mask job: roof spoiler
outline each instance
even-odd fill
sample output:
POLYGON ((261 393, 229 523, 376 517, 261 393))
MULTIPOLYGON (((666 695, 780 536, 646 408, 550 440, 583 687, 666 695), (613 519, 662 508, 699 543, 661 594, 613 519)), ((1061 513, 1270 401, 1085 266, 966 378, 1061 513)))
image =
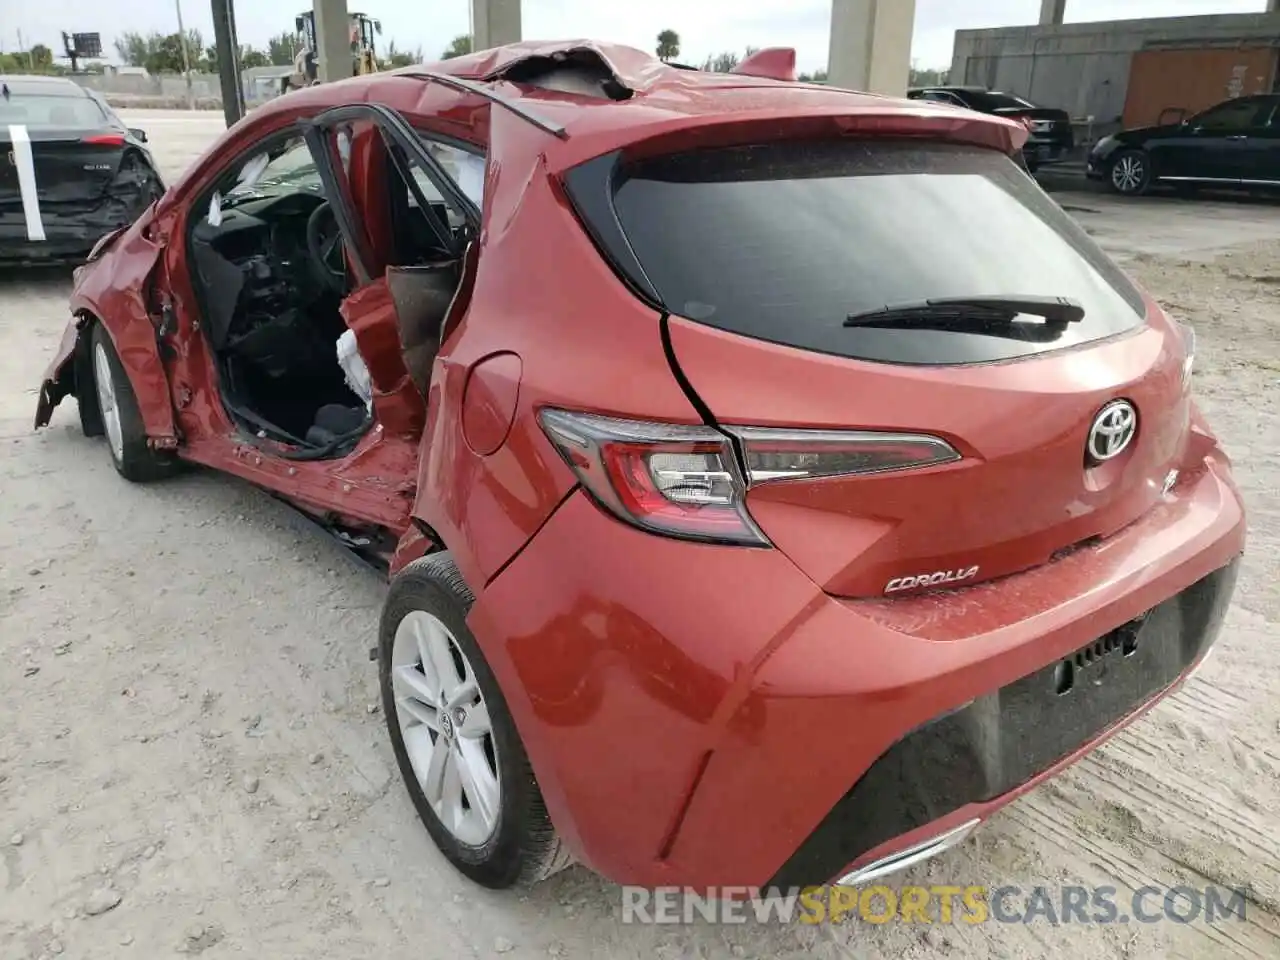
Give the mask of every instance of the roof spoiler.
POLYGON ((796 49, 788 47, 772 47, 762 49, 748 56, 729 72, 736 74, 793 82, 797 80, 796 65, 796 49))

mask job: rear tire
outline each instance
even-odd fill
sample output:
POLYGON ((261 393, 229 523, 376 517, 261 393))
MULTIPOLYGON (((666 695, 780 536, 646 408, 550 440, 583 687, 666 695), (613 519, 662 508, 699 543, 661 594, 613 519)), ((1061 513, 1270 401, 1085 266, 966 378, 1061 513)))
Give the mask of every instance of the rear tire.
POLYGON ((383 610, 380 626, 379 673, 386 722, 396 759, 411 799, 433 841, 454 867, 478 884, 494 889, 532 884, 571 864, 572 858, 556 834, 525 751, 500 688, 465 620, 474 598, 447 552, 424 557, 406 566, 393 580, 383 610), (428 800, 425 784, 432 780, 439 785, 428 800), (450 801, 450 777, 455 779, 454 800, 450 801), (453 699, 449 690, 465 691, 453 699))
POLYGON ((103 436, 105 431, 97 395, 93 366, 93 325, 82 327, 73 357, 75 393, 79 417, 83 433, 86 437, 93 438, 103 436))
POLYGON ((1126 196, 1139 196, 1146 193, 1152 182, 1150 158, 1144 151, 1135 149, 1126 149, 1118 152, 1112 159, 1108 169, 1108 183, 1114 191, 1126 196))
MULTIPOLYGON (((112 342, 104 327, 99 323, 93 326, 90 340, 92 379, 95 391, 97 420, 106 436, 108 448, 115 468, 124 478, 133 482, 148 482, 162 478, 174 472, 178 462, 171 455, 154 450, 149 446, 136 396, 112 342)), ((82 427, 85 423, 86 414, 82 413, 82 427)), ((90 414, 90 426, 94 423, 90 414)))

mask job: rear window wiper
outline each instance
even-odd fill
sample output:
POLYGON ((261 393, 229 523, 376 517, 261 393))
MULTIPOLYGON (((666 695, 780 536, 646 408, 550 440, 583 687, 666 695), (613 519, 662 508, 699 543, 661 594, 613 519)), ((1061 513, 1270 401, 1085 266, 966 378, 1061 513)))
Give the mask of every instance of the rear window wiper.
POLYGON ((959 325, 970 323, 986 326, 995 323, 1011 323, 1022 315, 1039 317, 1049 325, 1057 327, 1083 320, 1086 311, 1076 300, 1063 297, 1007 296, 963 297, 936 298, 882 307, 850 314, 843 323, 847 327, 901 326, 915 323, 959 325))

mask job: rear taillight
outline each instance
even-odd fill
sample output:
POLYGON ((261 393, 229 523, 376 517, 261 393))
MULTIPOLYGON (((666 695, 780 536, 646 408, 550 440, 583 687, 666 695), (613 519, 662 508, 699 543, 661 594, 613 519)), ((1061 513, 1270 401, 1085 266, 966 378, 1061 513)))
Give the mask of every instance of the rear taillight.
POLYGON ((631 421, 546 408, 539 414, 543 429, 586 488, 599 503, 622 520, 648 530, 689 539, 763 545, 768 543, 745 510, 743 483, 728 438, 712 428, 631 421))
POLYGON ((103 146, 122 147, 125 143, 125 139, 124 135, 118 134, 98 134, 96 135, 89 135, 82 138, 81 142, 85 144, 103 146))
POLYGON ((731 436, 708 427, 633 421, 547 408, 538 415, 545 432, 594 499, 620 519, 647 530, 687 539, 767 546, 768 541, 750 517, 745 504, 747 488, 763 483, 878 473, 931 466, 961 459, 955 449, 939 438, 924 435, 854 431, 781 430, 750 427, 725 428, 731 436), (733 447, 736 439, 746 464, 745 476, 733 447))
POLYGON ((890 471, 921 468, 959 460, 960 454, 943 439, 926 435, 863 431, 780 430, 764 428, 733 427, 727 429, 742 442, 749 482, 752 486, 773 481, 884 473, 890 471))

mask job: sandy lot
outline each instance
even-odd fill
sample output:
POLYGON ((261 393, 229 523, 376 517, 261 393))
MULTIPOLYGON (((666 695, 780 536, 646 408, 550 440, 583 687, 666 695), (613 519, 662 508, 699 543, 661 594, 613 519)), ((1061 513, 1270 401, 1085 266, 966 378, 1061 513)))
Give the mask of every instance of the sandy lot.
MULTIPOLYGON (((1196 392, 1231 453, 1251 512, 1250 544, 1237 598, 1215 657, 1182 691, 1070 772, 1018 802, 951 854, 889 882, 1050 888, 1107 885, 1126 893, 1142 886, 1249 886, 1246 920, 1140 924, 824 925, 624 926, 619 889, 576 867, 525 895, 488 894, 458 877, 431 846, 400 786, 382 726, 374 667, 367 659, 385 586, 284 507, 240 482, 198 472, 155 486, 130 486, 115 475, 103 445, 81 437, 71 401, 40 436, 31 432, 35 387, 65 321, 66 274, 0 275, 0 958, 147 958, 196 953, 263 958, 656 957, 1044 957, 1274 957, 1280 954, 1280 488, 1280 206, 1260 202, 1149 200, 1120 203, 1099 193, 1069 192, 1058 198, 1176 314, 1201 335, 1196 392)), ((218 117, 155 112, 130 117, 149 130, 167 174, 174 175, 220 129, 218 117)))

